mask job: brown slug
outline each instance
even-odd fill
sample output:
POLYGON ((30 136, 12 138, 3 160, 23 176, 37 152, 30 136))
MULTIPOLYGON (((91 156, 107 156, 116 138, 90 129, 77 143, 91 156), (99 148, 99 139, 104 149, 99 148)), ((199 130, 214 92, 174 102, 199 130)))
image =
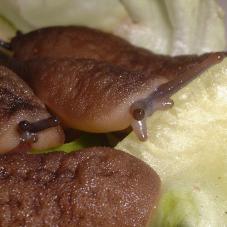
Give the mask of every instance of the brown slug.
POLYGON ((122 151, 104 147, 95 147, 81 150, 67 154, 60 152, 45 154, 29 154, 23 151, 0 155, 0 190, 1 194, 0 219, 0 226, 75 226, 80 227, 95 226, 99 227, 114 226, 128 227, 137 226, 147 226, 154 217, 155 211, 160 199, 161 189, 161 182, 157 173, 144 162, 122 151))
POLYGON ((59 59, 47 58, 41 58, 28 61, 24 63, 23 70, 20 74, 28 83, 34 91, 37 96, 47 105, 49 109, 59 117, 65 125, 81 130, 98 133, 119 131, 131 126, 140 140, 146 140, 147 136, 146 123, 146 118, 156 111, 165 109, 170 107, 174 104, 170 97, 202 72, 212 65, 221 61, 225 54, 223 53, 211 53, 198 56, 196 62, 193 58, 192 63, 187 62, 186 65, 182 58, 183 64, 177 68, 173 68, 170 60, 164 69, 156 70, 149 74, 133 71, 129 71, 121 67, 104 62, 88 59, 63 58, 59 59), (169 72, 174 79, 169 79, 169 72))
POLYGON ((165 109, 173 105, 170 96, 210 66, 221 61, 226 54, 224 53, 210 53, 199 56, 195 55, 181 56, 172 57, 155 54, 148 50, 134 46, 125 40, 112 34, 106 33, 95 29, 78 26, 60 26, 44 28, 25 34, 18 34, 9 44, 4 44, 13 51, 14 60, 25 62, 21 64, 15 64, 16 68, 33 89, 43 102, 69 126, 85 131, 96 132, 105 132, 116 131, 124 129, 131 125, 133 129, 141 140, 146 140, 146 128, 145 119, 155 111, 161 109, 165 109))
POLYGON ((39 149, 49 148, 64 143, 64 135, 57 118, 51 116, 47 111, 44 105, 34 94, 25 82, 9 69, 0 65, 0 154, 14 149, 22 143, 26 143, 30 144, 32 148, 39 149))

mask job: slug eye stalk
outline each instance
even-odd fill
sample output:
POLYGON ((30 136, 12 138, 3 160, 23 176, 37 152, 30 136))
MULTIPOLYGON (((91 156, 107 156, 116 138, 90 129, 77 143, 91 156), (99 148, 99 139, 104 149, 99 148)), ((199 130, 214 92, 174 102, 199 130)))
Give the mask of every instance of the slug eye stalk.
POLYGON ((38 141, 38 137, 37 133, 41 131, 45 130, 49 128, 58 126, 60 123, 59 119, 55 117, 50 117, 46 119, 45 119, 32 123, 26 120, 22 121, 18 124, 18 130, 21 135, 21 142, 26 143, 26 142, 30 143, 34 143, 38 141))

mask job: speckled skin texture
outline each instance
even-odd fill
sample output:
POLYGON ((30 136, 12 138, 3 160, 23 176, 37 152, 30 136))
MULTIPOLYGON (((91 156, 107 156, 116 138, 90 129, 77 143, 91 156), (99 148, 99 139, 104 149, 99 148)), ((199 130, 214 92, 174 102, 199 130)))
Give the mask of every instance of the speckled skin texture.
POLYGON ((35 93, 57 116, 61 117, 63 122, 70 126, 81 130, 93 132, 107 132, 121 130, 127 128, 132 120, 129 111, 130 105, 136 100, 140 98, 145 97, 151 92, 155 90, 159 84, 165 81, 157 76, 154 78, 148 75, 137 72, 131 72, 120 67, 111 65, 105 62, 101 62, 93 60, 83 59, 66 58, 64 59, 36 59, 25 64, 26 72, 21 74, 28 76, 25 79, 33 89, 35 93))
POLYGON ((172 58, 167 62, 163 68, 147 73, 126 70, 125 68, 110 64, 106 62, 102 62, 91 59, 59 58, 55 59, 51 58, 41 58, 27 61, 22 68, 27 69, 20 73, 32 88, 37 96, 68 126, 85 131, 94 132, 109 132, 122 130, 129 127, 133 120, 130 112, 130 108, 133 103, 139 100, 146 98, 144 106, 148 106, 145 110, 149 109, 149 105, 154 101, 152 95, 161 85, 171 81, 175 81, 166 85, 160 92, 157 103, 167 96, 170 88, 175 92, 181 88, 183 84, 189 82, 211 65, 219 62, 218 58, 219 54, 214 53, 195 57, 178 57, 178 59, 172 58))
POLYGON ((160 180, 157 174, 147 165, 129 154, 109 148, 89 148, 69 154, 57 153, 38 155, 30 155, 25 152, 15 152, 0 156, 0 226, 71 226, 84 227, 89 226, 93 227, 122 226, 128 227, 139 226, 145 226, 150 218, 153 211, 159 200, 160 184, 160 180))
POLYGON ((199 56, 194 55, 173 57, 160 55, 157 55, 147 50, 136 47, 121 38, 104 32, 89 28, 76 26, 69 26, 65 27, 52 27, 40 29, 24 35, 18 35, 12 41, 12 48, 14 52, 14 58, 17 60, 25 61, 24 67, 20 67, 27 73, 20 73, 34 90, 37 95, 66 125, 83 131, 94 132, 110 132, 124 130, 132 125, 134 131, 138 131, 137 135, 142 135, 142 129, 136 129, 131 108, 134 103, 140 101, 140 109, 145 113, 144 118, 161 109, 166 109, 166 104, 171 103, 170 96, 176 92, 205 70, 210 66, 220 61, 218 58, 219 54, 212 53, 199 56))
MULTIPOLYGON (((27 120, 33 122, 50 117, 50 115, 47 111, 44 104, 37 98, 33 92, 29 87, 23 80, 10 70, 5 67, 0 65, 0 152, 6 152, 11 149, 17 146, 20 142, 20 136, 18 132, 18 123, 23 120, 27 120)), ((43 133, 44 137, 49 138, 50 142, 46 142, 42 140, 42 136, 40 133, 39 135, 40 140, 33 146, 39 147, 43 145, 38 142, 42 142, 44 147, 55 146, 60 144, 64 142, 64 136, 61 127, 56 127, 51 129, 47 130, 43 133)))
POLYGON ((0 113, 0 119, 9 119, 12 115, 24 110, 26 111, 35 112, 39 111, 42 112, 46 112, 46 110, 44 104, 36 97, 31 89, 25 82, 10 70, 5 67, 1 66, 0 67, 0 100, 1 104, 0 113))

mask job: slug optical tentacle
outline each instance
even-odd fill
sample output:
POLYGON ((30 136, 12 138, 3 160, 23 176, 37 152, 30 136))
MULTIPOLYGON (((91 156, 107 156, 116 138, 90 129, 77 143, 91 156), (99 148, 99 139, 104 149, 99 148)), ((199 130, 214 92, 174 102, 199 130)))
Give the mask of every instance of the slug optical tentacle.
POLYGON ((34 143, 37 142, 38 138, 38 137, 37 133, 44 130, 49 128, 58 126, 60 123, 60 121, 55 117, 50 117, 46 119, 45 119, 32 123, 31 123, 28 121, 21 121, 18 125, 18 129, 21 134, 21 142, 30 142, 34 143))
POLYGON ((58 126, 60 123, 58 119, 59 118, 54 117, 50 117, 46 119, 45 119, 32 123, 31 123, 28 121, 21 121, 18 126, 21 131, 26 131, 33 132, 33 133, 41 131, 49 128, 58 126))

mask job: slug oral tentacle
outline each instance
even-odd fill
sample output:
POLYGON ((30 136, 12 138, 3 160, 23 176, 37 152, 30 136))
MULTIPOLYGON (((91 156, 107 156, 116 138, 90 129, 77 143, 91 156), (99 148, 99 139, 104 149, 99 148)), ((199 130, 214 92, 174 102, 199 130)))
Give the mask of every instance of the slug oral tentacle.
POLYGON ((21 133, 20 142, 22 143, 26 143, 30 144, 34 143, 38 141, 38 137, 37 133, 32 133, 28 131, 23 131, 25 132, 21 133))
POLYGON ((141 120, 133 120, 131 124, 131 126, 134 132, 141 142, 142 141, 146 141, 148 137, 147 133, 146 118, 145 118, 141 120))

